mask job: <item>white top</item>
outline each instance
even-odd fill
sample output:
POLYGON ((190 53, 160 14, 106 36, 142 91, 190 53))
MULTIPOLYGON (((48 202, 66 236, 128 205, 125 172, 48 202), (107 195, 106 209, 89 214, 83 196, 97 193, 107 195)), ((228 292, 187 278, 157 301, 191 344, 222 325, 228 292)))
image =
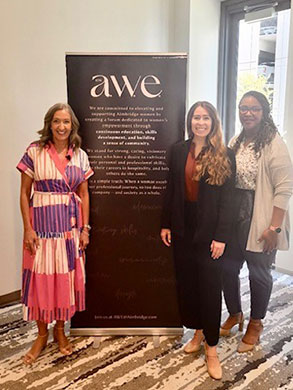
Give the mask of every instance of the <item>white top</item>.
POLYGON ((236 188, 244 189, 249 190, 255 190, 256 186, 256 180, 258 169, 258 160, 254 150, 254 142, 249 143, 247 146, 243 146, 245 141, 242 141, 235 157, 236 159, 236 164, 237 168, 236 175, 236 188))

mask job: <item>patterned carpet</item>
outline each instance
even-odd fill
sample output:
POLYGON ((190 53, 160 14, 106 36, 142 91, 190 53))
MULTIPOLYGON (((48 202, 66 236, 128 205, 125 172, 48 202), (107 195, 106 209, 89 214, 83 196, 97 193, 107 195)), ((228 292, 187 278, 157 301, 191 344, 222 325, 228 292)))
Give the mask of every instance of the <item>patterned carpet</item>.
MULTIPOLYGON (((21 358, 28 349, 36 333, 36 328, 30 323, 22 322, 20 305, 14 305, 0 309, 0 390, 44 389, 49 390, 65 389, 72 390, 87 390, 91 389, 104 390, 220 390, 228 389, 239 390, 293 390, 293 277, 274 272, 274 288, 269 310, 264 323, 264 331, 261 341, 254 352, 239 354, 235 351, 242 334, 236 331, 231 338, 221 338, 218 351, 224 370, 223 380, 219 381, 212 380, 207 373, 204 359, 203 350, 191 356, 183 353, 182 346, 191 336, 191 331, 186 331, 183 338, 173 338, 161 337, 159 348, 154 348, 152 337, 103 337, 99 349, 93 349, 94 337, 70 337, 75 349, 73 355, 65 357, 58 352, 57 346, 50 341, 47 347, 32 368, 23 367, 21 358)), ((249 295, 246 275, 242 275, 242 284, 244 311, 248 318, 249 295)), ((223 319, 227 314, 223 312, 223 319)))

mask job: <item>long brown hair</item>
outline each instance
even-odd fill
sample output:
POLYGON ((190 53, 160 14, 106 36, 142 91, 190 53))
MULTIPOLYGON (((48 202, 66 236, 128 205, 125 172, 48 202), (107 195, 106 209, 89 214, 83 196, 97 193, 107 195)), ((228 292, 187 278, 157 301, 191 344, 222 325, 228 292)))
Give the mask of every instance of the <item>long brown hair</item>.
POLYGON ((49 141, 53 141, 53 137, 51 129, 51 123, 54 115, 56 111, 63 110, 67 111, 71 118, 72 125, 72 129, 69 138, 69 146, 72 146, 74 150, 78 149, 81 144, 81 138, 78 134, 79 126, 79 122, 75 114, 69 104, 65 103, 57 103, 49 108, 44 118, 44 125, 42 129, 37 132, 40 134, 40 138, 38 142, 41 149, 49 143, 49 141))
POLYGON ((227 154, 227 149, 223 142, 221 123, 217 111, 213 105, 206 101, 199 101, 191 106, 187 116, 187 129, 189 137, 193 137, 192 126, 192 119, 195 109, 200 106, 207 111, 212 120, 211 132, 206 137, 207 146, 202 151, 197 158, 197 172, 194 177, 195 180, 199 180, 202 176, 207 176, 206 182, 212 185, 222 185, 227 178, 231 176, 231 164, 227 154))

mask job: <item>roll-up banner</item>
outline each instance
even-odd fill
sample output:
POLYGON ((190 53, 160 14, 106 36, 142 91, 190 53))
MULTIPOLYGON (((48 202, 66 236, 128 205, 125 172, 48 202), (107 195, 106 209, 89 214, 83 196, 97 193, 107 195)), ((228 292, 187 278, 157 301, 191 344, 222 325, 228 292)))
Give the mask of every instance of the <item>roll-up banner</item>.
POLYGON ((74 314, 71 324, 71 333, 78 335, 134 334, 177 334, 182 332, 178 311, 174 270, 171 249, 164 246, 160 238, 160 223, 162 202, 168 171, 168 157, 171 145, 184 138, 185 103, 186 93, 186 54, 88 54, 68 53, 66 57, 68 101, 81 123, 82 148, 88 153, 91 165, 96 174, 89 180, 91 204, 90 223, 92 227, 86 258, 86 311, 74 314))

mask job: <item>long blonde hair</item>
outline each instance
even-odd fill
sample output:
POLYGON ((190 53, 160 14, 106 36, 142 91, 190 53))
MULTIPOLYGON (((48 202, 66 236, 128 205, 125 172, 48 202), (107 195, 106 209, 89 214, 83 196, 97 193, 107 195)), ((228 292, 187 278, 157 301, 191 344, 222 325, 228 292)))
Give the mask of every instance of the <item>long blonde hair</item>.
POLYGON ((81 143, 81 138, 78 134, 79 126, 79 122, 75 114, 69 104, 65 103, 57 103, 49 108, 44 118, 44 125, 42 129, 37 132, 40 134, 40 138, 38 142, 41 149, 45 147, 49 142, 49 141, 53 141, 53 137, 51 129, 51 123, 54 115, 56 111, 63 110, 67 111, 70 115, 72 124, 72 130, 69 137, 69 146, 72 146, 75 151, 80 147, 81 143))
POLYGON ((191 122, 195 109, 200 106, 208 112, 212 120, 211 132, 206 137, 207 146, 203 148, 203 149, 197 158, 196 170, 197 170, 194 176, 194 180, 201 180, 199 179, 206 176, 206 182, 210 184, 219 186, 223 184, 227 178, 231 176, 231 164, 227 154, 227 149, 223 142, 221 123, 217 112, 214 106, 210 103, 206 101, 199 101, 191 106, 187 116, 187 129, 189 137, 193 137, 192 126, 191 122))

